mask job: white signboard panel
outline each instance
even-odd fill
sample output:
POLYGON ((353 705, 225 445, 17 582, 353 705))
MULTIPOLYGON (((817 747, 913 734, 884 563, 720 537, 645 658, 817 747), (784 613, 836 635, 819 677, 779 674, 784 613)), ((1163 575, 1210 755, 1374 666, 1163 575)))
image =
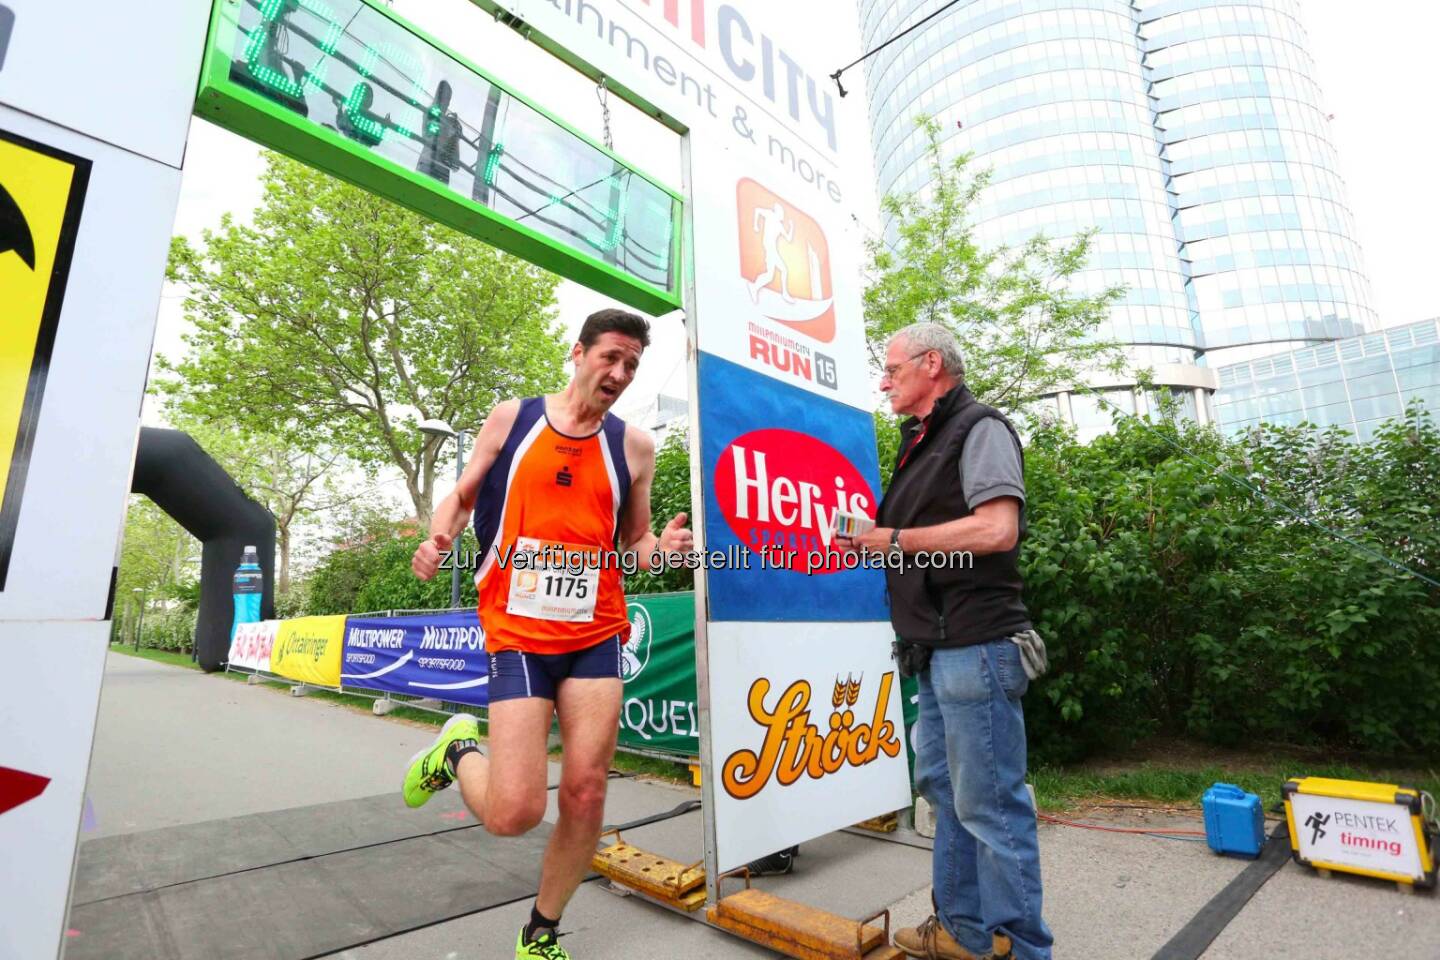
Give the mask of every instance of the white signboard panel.
POLYGON ((276 619, 256 622, 239 624, 236 628, 229 651, 227 661, 230 666, 258 672, 269 672, 272 649, 277 635, 280 622, 276 619))
POLYGON ((210 4, 193 0, 149 0, 142 4, 97 2, 93 0, 0 0, 14 15, 8 52, 0 69, 0 102, 174 167, 181 164, 199 70, 210 4))
POLYGON ((501 0, 504 8, 688 125, 698 140, 709 146, 741 146, 756 156, 755 166, 787 164, 808 183, 810 195, 841 206, 858 192, 841 171, 840 157, 868 149, 868 134, 861 128, 839 129, 840 100, 829 74, 838 64, 837 44, 858 43, 858 23, 849 9, 842 14, 851 20, 835 24, 834 11, 815 3, 782 5, 751 0, 695 0, 639 4, 617 0, 501 0), (827 17, 822 29, 815 21, 827 17))
POLYGON ((873 404, 860 305, 860 253, 857 231, 846 210, 806 191, 804 183, 786 168, 758 166, 748 152, 733 148, 698 151, 692 175, 704 186, 693 198, 697 226, 695 238, 696 294, 703 315, 697 342, 701 349, 781 381, 858 408, 873 404))
MULTIPOLYGON (((0 106, 0 143, 22 159, 52 149, 68 164, 88 165, 88 185, 78 203, 78 226, 48 363, 43 368, 27 359, 23 369, 43 372, 43 392, 24 414, 37 417, 18 501, 11 556, 0 596, 0 620, 103 618, 130 483, 139 416, 181 171, 0 106)), ((0 170, 0 183, 15 177, 11 192, 28 196, 21 212, 33 226, 37 267, 46 245, 45 227, 58 198, 48 207, 27 180, 22 183, 13 165, 0 170)), ((18 279, 30 276, 29 267, 13 251, 0 253, 0 271, 11 270, 18 279)), ((7 470, 15 457, 7 448, 7 470)))
POLYGON ((54 957, 61 951, 79 823, 108 635, 107 604, 130 483, 141 405, 181 172, 148 154, 179 164, 194 80, 203 27, 186 4, 173 0, 142 8, 27 1, 19 5, 0 83, 0 197, 6 205, 0 262, 7 330, 0 347, 0 439, 5 487, 0 512, 0 662, 10 683, 0 701, 0 846, 11 869, 0 875, 0 960, 54 957), (83 127, 122 146, 75 132, 83 127))
POLYGON ((1308 862, 1339 864, 1378 872, 1402 875, 1418 879, 1423 877, 1418 844, 1409 809, 1397 804, 1384 804, 1296 792, 1290 798, 1300 857, 1308 862))
POLYGON ((109 628, 106 622, 76 623, 52 622, 0 622, 0 660, 8 680, 0 705, 0 849, 4 851, 5 869, 0 870, 0 960, 31 960, 57 956, 62 940, 109 628))
POLYGON ((726 622, 708 625, 715 830, 720 870, 727 870, 790 845, 839 829, 881 812, 906 807, 910 799, 900 683, 890 652, 891 632, 887 623, 760 623, 726 622))

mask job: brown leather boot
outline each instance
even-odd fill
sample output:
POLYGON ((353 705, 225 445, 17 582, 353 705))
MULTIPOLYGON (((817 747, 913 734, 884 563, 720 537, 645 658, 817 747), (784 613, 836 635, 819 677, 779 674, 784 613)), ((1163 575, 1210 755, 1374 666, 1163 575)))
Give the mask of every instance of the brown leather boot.
POLYGON ((933 915, 916 928, 906 928, 896 931, 893 937, 894 945, 908 956, 922 960, 983 960, 959 944, 940 923, 937 916, 933 915))
POLYGON ((993 933, 992 938, 992 949, 988 960, 1013 960, 1012 945, 1011 938, 1001 933, 993 933))

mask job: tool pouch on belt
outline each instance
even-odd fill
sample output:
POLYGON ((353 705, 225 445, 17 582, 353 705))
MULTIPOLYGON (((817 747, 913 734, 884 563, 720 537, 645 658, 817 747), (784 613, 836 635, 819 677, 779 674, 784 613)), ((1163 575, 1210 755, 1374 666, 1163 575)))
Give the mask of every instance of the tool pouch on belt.
POLYGON ((897 639, 892 642, 892 651, 902 677, 908 678, 916 676, 926 668, 930 659, 932 651, 931 647, 897 639))

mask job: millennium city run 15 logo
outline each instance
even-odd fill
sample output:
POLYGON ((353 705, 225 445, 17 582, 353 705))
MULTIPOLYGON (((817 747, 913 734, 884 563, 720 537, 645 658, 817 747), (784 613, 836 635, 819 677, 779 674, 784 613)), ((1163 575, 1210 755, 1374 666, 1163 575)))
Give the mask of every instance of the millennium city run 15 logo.
POLYGON ((735 799, 747 799, 760 793, 774 778, 781 786, 788 786, 807 776, 817 780, 848 767, 861 767, 885 755, 892 758, 898 756, 902 748, 894 723, 886 719, 894 678, 893 671, 882 674, 868 722, 857 722, 855 709, 861 702, 863 678, 836 678, 830 700, 832 711, 824 728, 810 721, 812 689, 808 680, 796 680, 779 695, 772 710, 764 706, 772 681, 763 677, 754 680, 748 695, 749 716, 765 731, 759 750, 742 749, 731 754, 722 765, 722 786, 735 799))
POLYGON ((835 338, 836 323, 827 239, 817 220, 748 177, 737 183, 737 208, 741 277, 756 308, 766 317, 823 344, 835 338))

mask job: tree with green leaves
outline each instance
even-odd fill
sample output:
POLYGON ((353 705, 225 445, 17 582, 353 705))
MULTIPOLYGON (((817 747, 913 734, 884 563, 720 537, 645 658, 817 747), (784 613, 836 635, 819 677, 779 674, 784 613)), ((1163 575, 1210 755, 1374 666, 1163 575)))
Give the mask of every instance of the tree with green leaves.
POLYGON ((202 545, 148 498, 132 494, 128 506, 115 586, 115 622, 112 626, 112 640, 130 640, 143 622, 143 635, 137 643, 187 649, 193 639, 193 622, 198 603, 198 582, 202 545))
POLYGON ((187 355, 177 363, 159 359, 163 389, 186 414, 277 438, 299 451, 335 450, 364 467, 398 467, 422 527, 429 523, 437 464, 446 440, 419 432, 417 422, 434 417, 472 430, 500 399, 555 390, 562 384, 565 350, 556 321, 554 276, 380 198, 273 153, 263 176, 263 199, 250 227, 224 217, 217 231, 206 230, 198 248, 181 236, 173 240, 167 277, 187 287, 187 355))
MULTIPOLYGON (((657 449, 655 471, 651 491, 652 515, 659 517, 671 517, 679 513, 692 511, 688 433, 683 430, 675 430, 669 434, 657 449)), ((669 569, 662 572, 639 571, 625 578, 626 594, 653 593, 694 590, 694 572, 686 569, 669 569)))
POLYGON ((1070 282, 1086 263, 1094 231, 1086 231, 1061 244, 1039 234, 1018 248, 982 249, 967 218, 990 179, 989 171, 970 173, 971 156, 964 154, 948 162, 941 157, 938 122, 926 117, 919 122, 928 140, 927 152, 932 176, 927 195, 891 194, 882 201, 882 209, 895 228, 897 244, 878 238, 868 241, 869 277, 863 300, 866 337, 877 368, 890 338, 903 327, 916 322, 939 322, 957 334, 966 364, 966 383, 977 398, 1009 413, 1035 397, 1084 379, 1087 372, 1120 370, 1123 360, 1116 344, 1098 335, 1110 306, 1124 293, 1116 286, 1090 296, 1071 290, 1070 282))
POLYGON ((128 508, 116 584, 116 594, 123 604, 137 588, 143 592, 147 601, 181 599, 187 585, 198 579, 201 544, 148 498, 132 494, 128 508))
POLYGON ((270 433, 249 432, 230 423, 208 422, 188 414, 173 403, 166 414, 174 426, 190 435, 223 468, 246 494, 270 511, 276 525, 276 597, 290 593, 294 562, 300 543, 301 528, 351 506, 364 511, 375 509, 376 488, 356 465, 331 444, 310 450, 270 433))

